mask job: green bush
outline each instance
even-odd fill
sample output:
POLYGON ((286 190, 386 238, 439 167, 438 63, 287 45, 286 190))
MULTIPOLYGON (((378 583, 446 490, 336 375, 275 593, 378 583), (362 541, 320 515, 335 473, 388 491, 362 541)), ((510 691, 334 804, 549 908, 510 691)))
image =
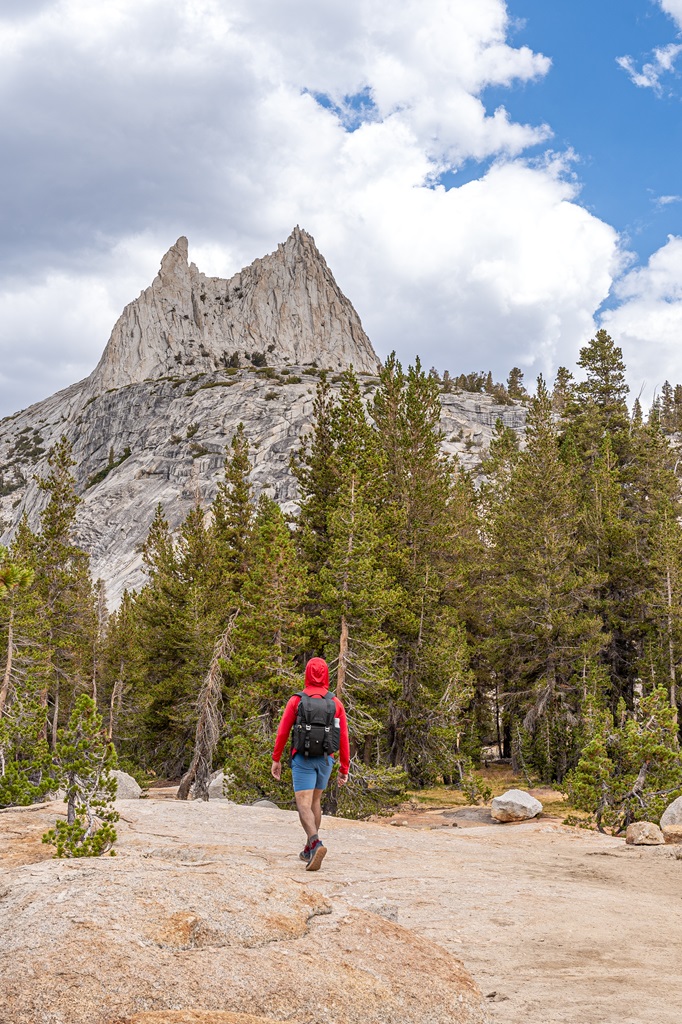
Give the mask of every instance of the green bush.
POLYGON ((666 689, 659 687, 642 699, 634 713, 628 713, 621 699, 615 721, 610 712, 599 708, 592 708, 589 718, 589 735, 576 768, 566 776, 565 791, 572 806, 590 814, 600 831, 610 828, 615 834, 622 833, 631 822, 642 820, 658 821, 668 803, 682 793, 682 754, 679 748, 675 710, 670 706, 666 689))
POLYGON ((43 834, 42 841, 56 847, 55 858, 73 858, 87 856, 97 856, 109 851, 118 837, 114 825, 119 816, 111 805, 116 796, 117 782, 112 772, 117 762, 114 746, 104 739, 101 718, 92 699, 84 694, 77 699, 67 726, 60 735, 55 753, 56 787, 64 789, 67 806, 67 821, 58 820, 54 828, 43 834))

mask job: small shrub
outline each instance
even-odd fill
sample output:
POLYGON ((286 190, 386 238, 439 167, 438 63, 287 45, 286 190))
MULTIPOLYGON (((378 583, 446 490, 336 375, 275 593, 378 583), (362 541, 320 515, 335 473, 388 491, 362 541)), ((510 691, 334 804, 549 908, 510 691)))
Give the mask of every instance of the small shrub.
POLYGON ((337 798, 338 802, 337 815, 345 818, 362 819, 374 814, 391 814, 406 798, 409 778, 402 768, 369 766, 353 758, 351 764, 348 782, 344 787, 338 787, 337 798))
POLYGON ((43 834, 42 841, 56 847, 56 858, 71 858, 102 855, 110 850, 117 838, 114 826, 120 815, 111 806, 116 795, 117 783, 112 773, 117 761, 113 745, 104 739, 101 718, 92 699, 82 694, 77 700, 67 726, 60 736, 55 754, 56 786, 64 789, 67 806, 67 821, 58 820, 54 828, 43 834))
POLYGON ((198 422, 194 421, 187 427, 186 436, 187 439, 190 439, 196 435, 199 429, 199 425, 198 422))
POLYGON ((270 390, 265 395, 265 400, 271 400, 275 399, 279 396, 278 395, 276 391, 270 390))

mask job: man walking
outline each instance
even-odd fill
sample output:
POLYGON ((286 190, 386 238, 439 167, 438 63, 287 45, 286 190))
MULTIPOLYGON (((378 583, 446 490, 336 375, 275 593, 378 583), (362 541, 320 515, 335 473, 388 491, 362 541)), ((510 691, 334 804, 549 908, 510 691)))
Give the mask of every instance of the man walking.
POLYGON ((350 762, 350 749, 345 709, 341 701, 329 693, 329 669, 324 659, 315 657, 307 663, 305 674, 305 686, 301 694, 296 694, 289 699, 278 728, 272 758, 272 776, 279 781, 281 777, 281 757, 293 727, 291 764, 296 804, 300 820, 307 837, 307 843, 300 856, 309 871, 319 870, 327 850, 318 836, 322 816, 321 799, 330 777, 333 766, 333 752, 338 749, 340 757, 338 783, 343 786, 347 782, 350 762))

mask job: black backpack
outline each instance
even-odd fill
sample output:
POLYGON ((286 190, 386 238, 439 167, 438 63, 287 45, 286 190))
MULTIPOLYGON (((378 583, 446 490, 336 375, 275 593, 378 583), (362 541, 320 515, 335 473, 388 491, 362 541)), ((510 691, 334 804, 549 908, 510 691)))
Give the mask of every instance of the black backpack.
POLYGON ((333 696, 327 692, 323 697, 311 697, 300 691, 297 695, 300 699, 295 722, 292 733, 292 749, 306 757, 317 757, 338 751, 340 744, 340 728, 333 696))

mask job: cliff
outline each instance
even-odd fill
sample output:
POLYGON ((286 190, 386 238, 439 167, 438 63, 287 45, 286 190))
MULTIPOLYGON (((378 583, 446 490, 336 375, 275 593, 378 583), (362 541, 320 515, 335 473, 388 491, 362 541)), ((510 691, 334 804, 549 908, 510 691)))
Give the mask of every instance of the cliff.
MULTIPOLYGON (((360 376, 366 398, 372 397, 379 361, 349 300, 342 294, 310 235, 297 228, 282 246, 227 281, 205 277, 187 261, 187 242, 181 238, 164 257, 158 277, 120 316, 98 366, 88 378, 0 422, 0 515, 7 544, 24 510, 34 526, 45 498, 33 478, 45 470, 45 452, 64 434, 73 445, 77 486, 82 499, 78 517, 79 539, 92 556, 93 575, 105 581, 109 603, 115 605, 125 589, 143 584, 140 550, 158 503, 162 504, 172 527, 178 527, 195 501, 211 501, 222 474, 225 449, 241 421, 251 442, 256 494, 264 490, 289 512, 296 510, 296 483, 289 470, 290 456, 311 424, 314 393, 322 368, 330 370, 333 387, 338 386, 338 372, 352 364, 360 376)), ((489 396, 454 393, 442 394, 444 450, 458 454, 466 468, 476 469, 498 417, 514 429, 523 430, 525 411, 521 406, 496 406, 489 396)))

